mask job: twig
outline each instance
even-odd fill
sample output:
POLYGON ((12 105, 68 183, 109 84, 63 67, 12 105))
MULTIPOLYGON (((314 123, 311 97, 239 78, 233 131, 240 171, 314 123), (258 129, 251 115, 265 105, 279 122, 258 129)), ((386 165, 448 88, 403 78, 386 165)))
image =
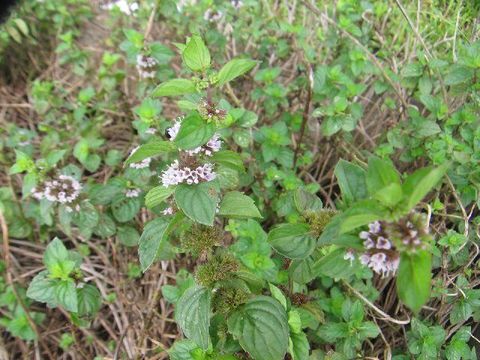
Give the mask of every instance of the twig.
POLYGON ((30 326, 35 333, 40 343, 47 353, 50 359, 54 359, 54 358, 48 347, 43 340, 36 324, 32 318, 27 307, 17 291, 17 290, 13 281, 12 273, 11 269, 9 240, 9 235, 8 226, 5 219, 2 211, 0 209, 0 223, 2 231, 3 243, 3 253, 5 265, 5 273, 7 282, 11 288, 14 295, 18 303, 22 308, 24 312, 28 322, 30 326))
POLYGON ((410 317, 405 320, 401 320, 393 318, 389 315, 379 308, 359 292, 349 284, 345 281, 341 282, 346 286, 358 297, 379 314, 384 317, 379 319, 383 320, 388 321, 396 324, 403 325, 410 323, 410 317))
POLYGON ((301 147, 302 143, 307 122, 309 117, 311 101, 314 83, 313 70, 311 64, 308 64, 308 79, 307 98, 305 104, 301 126, 300 131, 300 136, 296 146, 294 154, 293 167, 295 168, 297 161, 298 157, 298 153, 301 147))

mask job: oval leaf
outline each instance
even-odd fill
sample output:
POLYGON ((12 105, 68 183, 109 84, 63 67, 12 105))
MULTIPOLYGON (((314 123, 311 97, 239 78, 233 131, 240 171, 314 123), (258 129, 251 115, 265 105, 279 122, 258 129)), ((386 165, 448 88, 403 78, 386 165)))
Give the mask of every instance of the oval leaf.
POLYGON ((279 360, 283 359, 287 351, 289 343, 289 329, 286 311, 278 301, 272 298, 265 296, 257 296, 249 301, 233 314, 228 320, 228 329, 239 342, 243 349, 249 353, 254 360, 279 360))
POLYGON ((216 212, 216 208, 218 201, 216 190, 208 183, 201 183, 196 185, 192 185, 182 184, 177 187, 175 193, 175 200, 178 207, 191 219, 201 224, 212 226, 216 212))
POLYGON ((199 286, 195 286, 186 290, 184 294, 180 298, 176 306, 175 313, 175 319, 178 324, 187 338, 192 340, 201 347, 206 350, 208 348, 210 340, 209 332, 210 320, 211 294, 210 290, 204 287, 199 286))
POLYGON ((268 235, 268 241, 273 248, 279 253, 287 258, 296 259, 302 259, 308 256, 313 251, 316 244, 316 240, 309 232, 309 226, 305 224, 283 224, 271 230, 268 235))

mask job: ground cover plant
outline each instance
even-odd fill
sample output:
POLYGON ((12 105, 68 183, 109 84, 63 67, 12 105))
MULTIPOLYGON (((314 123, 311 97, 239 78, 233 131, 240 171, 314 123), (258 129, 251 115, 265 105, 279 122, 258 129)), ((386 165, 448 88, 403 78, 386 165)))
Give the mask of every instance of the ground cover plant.
POLYGON ((0 27, 0 220, 2 239, 0 290, 0 359, 122 359, 223 360, 477 359, 480 348, 480 227, 480 102, 478 80, 480 74, 479 5, 469 1, 246 1, 167 1, 25 0, 0 27))

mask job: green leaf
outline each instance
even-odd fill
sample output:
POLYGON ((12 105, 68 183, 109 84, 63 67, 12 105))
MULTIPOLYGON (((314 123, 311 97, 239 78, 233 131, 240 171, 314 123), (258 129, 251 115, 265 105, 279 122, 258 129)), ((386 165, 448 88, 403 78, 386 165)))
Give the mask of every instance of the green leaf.
POLYGON ((335 343, 338 339, 345 338, 349 337, 349 329, 347 323, 335 323, 331 322, 323 325, 318 329, 317 334, 325 341, 329 343, 335 343))
POLYGON ((69 260, 69 256, 68 251, 64 245, 62 241, 55 237, 49 244, 44 252, 43 261, 45 265, 50 272, 54 271, 59 265, 68 260, 69 260))
POLYGON ((100 293, 96 286, 88 284, 86 284, 82 287, 77 289, 78 309, 78 313, 80 316, 93 315, 97 313, 101 306, 102 302, 102 298, 100 293))
POLYGON ((394 184, 400 184, 400 177, 397 171, 393 165, 390 162, 373 156, 369 158, 368 167, 366 175, 366 182, 368 190, 370 194, 374 194, 378 191, 389 185, 394 184))
POLYGON ((401 256, 396 282, 397 286, 397 292, 400 298, 409 308, 415 312, 419 311, 429 298, 431 285, 431 254, 427 251, 422 250, 417 253, 409 254, 404 252, 401 256))
POLYGON ((373 200, 363 200, 356 203, 347 210, 341 215, 340 234, 346 233, 376 220, 382 219, 385 214, 385 210, 377 201, 373 200))
POLYGON ((273 298, 274 298, 281 303, 285 310, 287 310, 287 301, 285 296, 279 288, 272 284, 269 284, 269 288, 273 298))
POLYGON ((289 352, 291 355, 293 360, 308 360, 309 356, 310 346, 306 335, 303 331, 298 333, 290 333, 289 352))
POLYGON ((29 285, 26 295, 30 298, 36 301, 51 304, 55 302, 55 292, 54 294, 55 285, 58 280, 53 280, 48 277, 48 271, 45 270, 36 275, 32 280, 29 285))
POLYGON ((342 197, 346 204, 349 204, 355 201, 365 198, 367 195, 367 189, 365 177, 366 173, 362 168, 358 166, 346 161, 341 159, 338 163, 335 168, 334 173, 338 181, 342 195, 342 197))
POLYGON ((214 153, 211 157, 211 160, 216 163, 237 171, 240 173, 244 173, 245 171, 244 165, 239 153, 232 151, 228 150, 225 150, 214 153))
POLYGON ((249 217, 260 218, 262 217, 260 213, 253 200, 248 196, 240 192, 236 191, 232 191, 225 194, 221 202, 218 214, 222 216, 233 217, 249 217))
POLYGON ((134 227, 130 226, 119 226, 117 229, 117 233, 118 239, 122 245, 124 245, 130 247, 138 245, 139 240, 140 236, 138 232, 134 227))
POLYGON ((294 193, 294 202, 297 209, 301 214, 306 211, 310 211, 315 212, 323 208, 323 203, 319 197, 303 189, 299 188, 294 193))
POLYGON ((191 219, 201 224, 212 226, 213 224, 216 211, 216 207, 218 202, 218 196, 216 190, 209 182, 194 185, 180 184, 175 191, 175 201, 178 207, 191 219))
POLYGON ((141 145, 133 154, 129 156, 125 162, 125 165, 130 165, 128 164, 139 162, 147 158, 155 156, 164 153, 168 153, 174 151, 175 149, 174 145, 169 141, 155 140, 148 143, 141 145))
POLYGON ((450 71, 445 77, 444 81, 445 85, 456 85, 464 83, 471 80, 474 76, 475 73, 474 70, 464 65, 454 64, 456 65, 453 65, 450 71))
POLYGON ((209 330, 211 311, 211 293, 209 289, 199 286, 195 286, 186 290, 177 303, 175 311, 175 320, 178 324, 187 338, 192 340, 202 348, 206 350, 209 346, 210 342, 209 330))
POLYGON ((67 311, 76 313, 78 310, 78 302, 76 289, 74 281, 70 279, 66 280, 62 280, 56 283, 54 287, 54 291, 56 302, 66 309, 67 311))
POLYGON ((97 235, 103 238, 106 238, 112 236, 116 233, 116 225, 114 220, 108 215, 104 213, 100 215, 99 220, 99 221, 95 227, 94 226, 93 232, 97 235))
POLYGON ((194 149, 204 144, 211 139, 215 132, 215 127, 213 123, 206 123, 197 112, 193 113, 182 121, 179 131, 176 137, 174 142, 179 148, 183 150, 187 150, 194 149))
POLYGON ((227 322, 229 332, 233 334, 234 338, 238 340, 243 349, 248 352, 253 359, 258 360, 282 360, 287 352, 289 341, 289 329, 286 311, 278 301, 269 297, 260 295, 251 299, 231 315, 227 322))
POLYGON ((175 96, 195 93, 197 92, 195 84, 192 80, 178 78, 177 79, 173 79, 160 84, 153 91, 151 96, 155 97, 168 96, 175 96))
POLYGON ((316 243, 316 239, 311 235, 309 226, 305 224, 281 224, 270 231, 268 235, 268 241, 273 248, 279 253, 284 256, 291 259, 302 259, 306 257, 314 250, 316 243))
POLYGON ((350 261, 344 259, 345 249, 338 249, 322 257, 315 262, 312 267, 312 271, 317 277, 321 276, 325 276, 336 279, 347 278, 358 271, 358 269, 350 264, 350 261))
POLYGON ((145 225, 143 232, 139 240, 139 249, 138 247, 139 258, 142 270, 144 272, 148 269, 155 259, 156 255, 162 244, 166 239, 165 234, 168 227, 169 223, 165 218, 156 218, 145 225))
POLYGON ((240 76, 252 69, 257 63, 256 61, 249 59, 232 59, 222 67, 218 74, 218 85, 222 86, 227 83, 240 76))
POLYGON ((171 360, 195 360, 191 354, 195 350, 199 348, 197 344, 193 341, 186 339, 181 340, 177 340, 170 349, 167 350, 169 356, 171 360))
POLYGON ((205 45, 201 37, 197 35, 193 35, 188 41, 185 48, 182 53, 182 57, 185 65, 193 71, 203 71, 210 67, 211 57, 208 49, 205 45))
POLYGON ((127 198, 122 195, 112 203, 111 207, 112 213, 115 218, 118 222, 127 222, 135 218, 141 207, 141 199, 137 197, 135 198, 127 198))
POLYGON ((157 186, 150 190, 147 194, 145 198, 145 205, 150 209, 160 204, 171 196, 175 191, 175 186, 171 186, 167 187, 163 186, 157 186))
POLYGON ((379 201, 379 202, 388 207, 392 207, 402 200, 402 188, 400 184, 396 183, 391 183, 393 184, 388 185, 376 192, 373 197, 379 201))
POLYGON ((445 174, 450 164, 451 163, 445 163, 436 168, 428 167, 418 170, 406 178, 402 188, 405 197, 404 203, 405 211, 408 211, 414 208, 437 184, 445 174))

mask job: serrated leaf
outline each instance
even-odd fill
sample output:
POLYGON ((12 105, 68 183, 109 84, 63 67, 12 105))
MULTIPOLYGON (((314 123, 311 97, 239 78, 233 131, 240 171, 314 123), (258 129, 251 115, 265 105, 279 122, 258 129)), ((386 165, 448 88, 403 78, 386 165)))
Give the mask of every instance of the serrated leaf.
POLYGON ((309 226, 305 224, 281 224, 270 231, 268 235, 268 242, 277 252, 286 257, 292 259, 302 259, 308 256, 314 250, 316 243, 316 239, 311 235, 309 226))
POLYGON ((192 80, 178 78, 177 79, 173 79, 160 84, 153 91, 151 95, 152 97, 171 96, 176 96, 190 94, 197 92, 195 84, 192 80))
POLYGON ((185 48, 182 52, 182 57, 185 65, 193 71, 202 71, 210 67, 211 57, 210 59, 210 54, 201 37, 197 35, 193 35, 188 41, 185 48))
POLYGON ((397 290, 399 297, 404 303, 408 307, 415 312, 419 311, 429 298, 431 285, 431 254, 424 250, 423 250, 413 254, 403 253, 401 256, 396 282, 397 286, 397 290))
POLYGON ((43 258, 43 262, 49 271, 51 271, 58 265, 69 259, 68 251, 62 241, 55 237, 49 244, 45 250, 43 258))
POLYGON ((207 123, 202 119, 198 113, 192 113, 191 115, 185 118, 182 122, 179 130, 174 142, 179 148, 183 150, 187 150, 194 149, 204 144, 211 139, 215 132, 215 126, 211 123, 207 123))
POLYGON ((128 198, 121 195, 118 199, 113 202, 111 206, 112 213, 115 218, 118 222, 127 222, 135 218, 141 207, 141 200, 139 197, 133 198, 128 198))
POLYGON ((238 153, 230 150, 225 150, 214 153, 211 157, 211 160, 216 163, 220 164, 224 166, 237 171, 241 173, 245 172, 243 161, 238 153))
POLYGON ((102 303, 101 299, 102 299, 101 295, 97 287, 90 284, 86 284, 82 287, 77 289, 78 308, 78 312, 79 316, 92 315, 98 312, 100 308, 102 303))
POLYGON ((155 259, 158 251, 164 241, 166 241, 165 233, 169 225, 169 221, 164 218, 156 218, 145 225, 143 232, 139 240, 139 249, 138 247, 139 258, 142 270, 144 272, 148 269, 155 259))
POLYGON ((55 285, 58 280, 50 279, 48 276, 48 272, 49 271, 45 270, 36 275, 32 280, 29 285, 26 295, 30 298, 36 301, 52 304, 55 300, 55 292, 54 294, 55 285))
POLYGON ((227 322, 229 331, 237 339, 244 350, 248 352, 253 359, 260 360, 279 360, 283 359, 287 351, 289 343, 289 329, 286 311, 278 301, 270 297, 259 295, 249 301, 231 315, 227 322))
POLYGON ((344 160, 340 160, 336 166, 334 172, 341 190, 342 198, 347 205, 355 201, 365 198, 367 195, 367 189, 366 182, 365 178, 366 174, 365 170, 354 164, 348 162, 344 160))
POLYGON ((142 145, 130 156, 129 156, 125 162, 125 165, 130 165, 128 164, 139 162, 147 158, 155 156, 161 154, 170 152, 176 149, 170 141, 155 140, 153 141, 142 145))
POLYGON ((227 83, 240 76, 252 69, 257 63, 256 61, 249 59, 232 59, 222 67, 218 74, 218 85, 222 86, 227 83))
POLYGON ((185 292, 178 301, 175 310, 175 319, 178 324, 187 338, 192 340, 202 348, 206 350, 209 346, 210 342, 209 328, 210 324, 211 302, 211 291, 205 287, 195 286, 186 290, 185 292))
POLYGON ((199 183, 201 184, 192 185, 182 184, 178 186, 175 191, 175 201, 178 207, 191 219, 201 224, 212 226, 216 211, 218 200, 218 196, 216 191, 212 185, 208 183, 199 183))
POLYGON ((301 214, 306 211, 310 211, 315 212, 323 208, 323 203, 319 197, 303 189, 299 188, 294 193, 294 202, 297 209, 301 214))
POLYGON ((291 355, 293 360, 309 360, 309 354, 310 346, 307 337, 303 331, 298 333, 292 333, 290 336, 290 340, 289 351, 291 355))
POLYGON ((391 163, 387 161, 374 156, 369 158, 368 167, 366 175, 366 182, 368 190, 370 194, 374 194, 378 191, 389 185, 394 184, 400 184, 400 177, 396 169, 391 163))
POLYGON ((78 302, 76 289, 74 281, 70 279, 66 280, 62 280, 56 283, 54 287, 54 291, 56 302, 68 311, 76 313, 78 310, 78 302))
POLYGON ((404 194, 405 202, 404 200, 405 211, 409 211, 423 199, 437 184, 445 174, 450 164, 449 163, 445 163, 436 168, 426 167, 415 172, 407 177, 402 187, 402 190, 404 194))
POLYGON ((146 196, 145 199, 145 205, 150 209, 161 204, 164 201, 170 197, 175 191, 175 186, 171 186, 167 187, 163 186, 157 186, 149 191, 146 196))
POLYGON ((225 194, 221 202, 218 214, 222 216, 233 217, 239 217, 243 218, 248 217, 260 218, 262 217, 260 213, 253 200, 248 196, 240 192, 236 191, 232 191, 225 194))

